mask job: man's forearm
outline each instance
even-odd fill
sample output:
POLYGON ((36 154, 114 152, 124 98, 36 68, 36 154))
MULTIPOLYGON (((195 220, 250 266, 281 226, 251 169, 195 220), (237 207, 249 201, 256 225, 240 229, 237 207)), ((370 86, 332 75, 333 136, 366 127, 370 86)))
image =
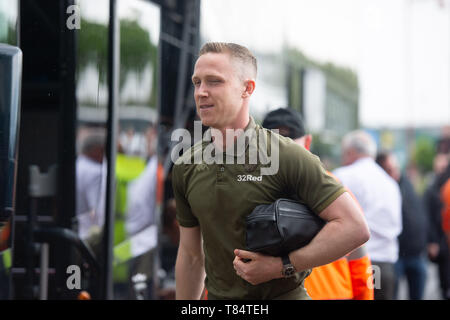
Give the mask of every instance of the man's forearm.
MULTIPOLYGON (((290 261, 296 267, 297 271, 301 271, 329 263, 345 255, 365 243, 370 238, 370 233, 362 213, 348 193, 344 193, 335 200, 325 209, 320 213, 320 217, 328 222, 311 242, 306 246, 300 249, 293 251, 289 254, 290 261)), ((254 285, 269 281, 270 280, 282 277, 282 259, 240 249, 235 251, 235 258, 233 264, 237 274, 245 280, 254 285), (250 262, 244 262, 244 259, 250 259, 250 262)))
POLYGON ((291 261, 298 271, 300 271, 327 264, 340 258, 361 245, 366 241, 357 227, 348 223, 345 223, 339 220, 335 220, 327 223, 324 227, 308 245, 300 249, 291 252, 289 256, 291 261))
POLYGON ((204 268, 204 264, 203 257, 193 257, 186 254, 179 250, 176 265, 175 271, 176 283, 176 300, 196 300, 200 299, 204 286, 205 273, 204 268))
POLYGON ((327 223, 311 242, 306 246, 290 253, 290 259, 298 271, 304 270, 329 263, 338 259, 360 246, 370 239, 370 233, 368 227, 360 208, 350 194, 346 192, 341 195, 320 213, 320 217, 327 221, 327 223))

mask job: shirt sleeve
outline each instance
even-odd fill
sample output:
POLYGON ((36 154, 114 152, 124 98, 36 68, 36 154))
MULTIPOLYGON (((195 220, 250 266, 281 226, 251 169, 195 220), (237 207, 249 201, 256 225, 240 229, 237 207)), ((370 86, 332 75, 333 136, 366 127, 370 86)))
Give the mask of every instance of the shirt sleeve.
POLYGON ((127 189, 127 212, 125 224, 128 234, 133 235, 142 230, 150 225, 155 223, 155 210, 156 200, 157 174, 156 174, 158 162, 155 156, 149 162, 144 172, 136 179, 130 182, 127 189))
POLYGON ((341 184, 334 179, 324 168, 318 157, 314 155, 304 148, 293 143, 287 146, 286 156, 282 158, 282 162, 280 168, 283 168, 284 179, 288 182, 287 188, 301 200, 307 204, 316 214, 319 214, 341 195, 346 191, 341 184))
POLYGON ((185 227, 194 227, 199 225, 198 219, 194 215, 191 210, 189 203, 186 197, 185 184, 183 174, 184 164, 174 164, 172 172, 172 185, 174 193, 176 204, 176 218, 180 226, 185 227))
POLYGON ((94 175, 90 177, 89 177, 84 186, 84 192, 86 196, 86 201, 89 211, 97 211, 100 200, 101 191, 102 185, 102 176, 100 175, 94 175))

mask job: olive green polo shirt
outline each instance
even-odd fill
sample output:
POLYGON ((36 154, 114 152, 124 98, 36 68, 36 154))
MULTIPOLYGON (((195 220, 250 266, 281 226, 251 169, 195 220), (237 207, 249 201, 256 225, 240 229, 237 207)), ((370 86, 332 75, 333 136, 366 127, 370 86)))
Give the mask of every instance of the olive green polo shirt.
MULTIPOLYGON (((302 199, 317 215, 345 191, 343 187, 326 173, 318 157, 314 155, 288 138, 281 136, 259 126, 251 119, 245 130, 254 130, 256 136, 265 135, 268 142, 272 138, 278 140, 279 150, 279 171, 272 175, 261 175, 261 168, 268 166, 259 162, 255 165, 237 163, 230 164, 229 157, 237 157, 241 155, 238 151, 233 156, 226 152, 221 154, 211 153, 216 159, 222 157, 224 164, 212 163, 206 157, 201 164, 194 164, 194 158, 199 156, 199 152, 205 152, 205 148, 212 145, 210 136, 195 144, 189 151, 184 153, 175 163, 172 174, 174 194, 177 208, 177 220, 182 227, 200 226, 203 239, 206 277, 205 283, 210 299, 274 299, 290 292, 297 292, 295 299, 304 299, 303 280, 309 275, 310 270, 299 273, 294 277, 286 279, 276 279, 257 285, 250 284, 237 275, 233 267, 234 249, 245 249, 245 218, 258 204, 269 204, 280 198, 293 198, 302 199)), ((244 153, 248 156, 250 147, 258 147, 258 139, 255 137, 247 140, 244 153)))

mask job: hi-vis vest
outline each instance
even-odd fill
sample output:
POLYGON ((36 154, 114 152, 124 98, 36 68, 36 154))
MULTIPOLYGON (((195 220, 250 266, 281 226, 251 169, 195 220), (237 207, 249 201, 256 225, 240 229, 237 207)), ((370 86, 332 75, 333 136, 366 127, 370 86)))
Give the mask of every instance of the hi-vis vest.
POLYGON ((345 299, 362 300, 373 300, 374 296, 372 286, 372 273, 371 262, 367 255, 354 259, 349 257, 345 257, 323 266, 315 267, 310 275, 305 280, 304 286, 309 296, 314 300, 341 300, 345 299))
MULTIPOLYGON (((362 300, 373 300, 374 296, 371 263, 370 259, 363 249, 359 248, 354 251, 347 256, 326 265, 313 268, 312 272, 305 280, 304 286, 309 296, 314 300, 341 300, 345 299, 362 300)), ((361 209, 357 200, 350 190, 346 189, 361 209)), ((333 174, 329 174, 339 181, 333 174)))
POLYGON ((441 190, 441 195, 442 203, 443 205, 441 215, 442 213, 442 228, 446 234, 447 236, 447 241, 450 242, 449 237, 450 239, 450 177, 442 187, 441 190))

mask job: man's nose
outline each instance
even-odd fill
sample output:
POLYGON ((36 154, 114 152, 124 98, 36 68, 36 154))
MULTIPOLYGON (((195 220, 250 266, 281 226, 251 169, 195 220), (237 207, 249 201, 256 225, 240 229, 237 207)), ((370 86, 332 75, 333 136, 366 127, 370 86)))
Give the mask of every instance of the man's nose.
POLYGON ((205 85, 202 82, 201 84, 197 86, 195 92, 197 96, 202 97, 206 97, 208 96, 208 92, 205 85))

